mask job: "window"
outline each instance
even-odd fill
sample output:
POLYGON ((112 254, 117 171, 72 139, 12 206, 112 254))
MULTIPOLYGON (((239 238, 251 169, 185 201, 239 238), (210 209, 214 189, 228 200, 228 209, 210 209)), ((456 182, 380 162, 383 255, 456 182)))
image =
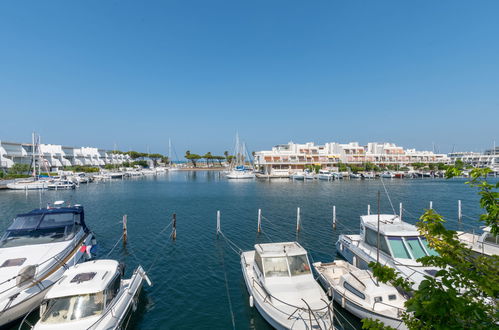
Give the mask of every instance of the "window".
POLYGON ((394 294, 390 295, 389 294, 388 299, 391 301, 396 300, 396 295, 394 294))
POLYGON ((42 222, 40 223, 39 228, 49 228, 67 226, 72 226, 74 223, 74 214, 72 213, 56 213, 52 214, 46 214, 43 218, 42 222))
POLYGON ((365 299, 365 295, 361 292, 355 288, 347 282, 344 282, 343 285, 345 289, 346 289, 355 295, 362 299, 365 299))
POLYGON ((94 272, 89 272, 85 273, 82 273, 75 275, 73 279, 69 282, 72 283, 79 283, 89 281, 93 279, 95 277, 96 273, 94 272))
MULTIPOLYGON (((365 239, 367 243, 368 244, 372 246, 375 247, 379 246, 377 244, 378 236, 377 232, 371 229, 365 227, 366 231, 365 239)), ((390 253, 386 240, 385 236, 380 234, 379 237, 380 243, 379 241, 380 250, 384 252, 389 255, 390 255, 390 253)))
POLYGON ((408 247, 415 259, 417 259, 426 256, 426 254, 424 250, 419 241, 419 237, 405 237, 406 242, 408 247))
POLYGON ((495 236, 491 233, 488 233, 485 238, 484 241, 486 243, 498 244, 498 238, 499 236, 495 236))
POLYGON ((430 256, 438 256, 438 254, 435 250, 430 247, 427 240, 423 237, 421 237, 421 240, 423 244, 426 249, 426 250, 430 256))
POLYGON ((26 261, 26 258, 17 258, 15 259, 9 259, 4 262, 0 267, 1 268, 5 267, 20 266, 26 261))
POLYGON ((310 268, 307 257, 306 255, 298 255, 296 256, 292 256, 288 257, 289 266, 291 274, 291 276, 302 275, 311 273, 310 268))
POLYGON ((377 296, 379 297, 374 297, 374 299, 375 303, 380 302, 384 301, 383 300, 381 296, 377 296))
POLYGON ((41 218, 41 215, 28 215, 26 216, 21 216, 16 218, 8 229, 9 230, 19 230, 36 229, 41 218))
POLYGON ((104 307, 104 296, 102 291, 94 294, 78 295, 59 298, 49 300, 48 307, 41 320, 42 323, 60 323, 74 321, 101 314, 104 307))
POLYGON ((265 272, 265 277, 284 277, 289 276, 288 270, 287 261, 286 257, 267 257, 262 259, 263 261, 264 268, 265 272))
POLYGON ((117 276, 110 284, 107 289, 106 298, 106 306, 111 303, 118 293, 121 285, 121 277, 119 276, 117 276))
POLYGON ((389 236, 388 238, 391 248, 393 252, 393 258, 411 259, 410 255, 409 254, 401 237, 389 236))
POLYGON ((258 252, 255 252, 255 263, 260 272, 263 274, 262 260, 261 257, 258 252))

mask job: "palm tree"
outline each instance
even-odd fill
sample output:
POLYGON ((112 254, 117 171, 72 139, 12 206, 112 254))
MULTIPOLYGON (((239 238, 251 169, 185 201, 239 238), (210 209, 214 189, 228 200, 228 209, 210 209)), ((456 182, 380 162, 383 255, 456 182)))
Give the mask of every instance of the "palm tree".
POLYGON ((213 158, 212 154, 210 153, 212 152, 208 152, 202 157, 206 159, 207 168, 208 166, 209 168, 209 160, 212 160, 213 158))

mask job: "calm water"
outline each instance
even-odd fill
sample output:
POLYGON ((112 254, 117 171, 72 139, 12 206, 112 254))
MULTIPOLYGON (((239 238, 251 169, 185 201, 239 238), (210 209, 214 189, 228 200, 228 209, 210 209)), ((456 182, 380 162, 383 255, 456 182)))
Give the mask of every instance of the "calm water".
MULTIPOLYGON (((15 215, 44 205, 55 200, 64 200, 82 204, 85 208, 87 225, 95 232, 99 245, 98 257, 105 257, 122 234, 121 219, 124 214, 128 215, 128 247, 123 249, 121 243, 109 257, 125 261, 128 276, 139 263, 148 271, 155 286, 146 288, 139 311, 134 316, 130 328, 141 329, 231 329, 233 313, 236 329, 270 329, 255 309, 249 307, 248 296, 240 269, 239 256, 221 239, 216 238, 216 211, 221 210, 221 230, 242 249, 249 250, 255 243, 298 240, 309 252, 314 261, 331 261, 335 256, 335 242, 341 232, 358 232, 359 216, 365 214, 369 203, 376 213, 376 193, 381 190, 381 211, 385 213, 393 212, 380 180, 366 181, 347 180, 331 182, 249 181, 242 182, 228 181, 215 172, 174 172, 163 176, 83 185, 75 191, 58 191, 34 192, 0 191, 0 231, 3 232, 15 215), (172 214, 177 213, 177 241, 168 239, 172 229, 162 230, 170 223, 172 214), (262 208, 264 234, 257 235, 257 209, 262 208), (296 207, 301 207, 302 230, 297 237, 296 230, 296 207), (331 227, 332 205, 336 205, 338 224, 336 232, 331 227)), ((465 225, 469 228, 478 228, 478 224, 472 220, 481 212, 478 205, 478 195, 461 180, 425 179, 404 180, 394 179, 384 181, 395 209, 398 213, 400 201, 404 206, 404 220, 414 223, 432 200, 434 208, 448 220, 450 227, 457 229, 457 200, 461 199, 465 225)), ((359 323, 350 316, 349 321, 358 327, 359 323)))

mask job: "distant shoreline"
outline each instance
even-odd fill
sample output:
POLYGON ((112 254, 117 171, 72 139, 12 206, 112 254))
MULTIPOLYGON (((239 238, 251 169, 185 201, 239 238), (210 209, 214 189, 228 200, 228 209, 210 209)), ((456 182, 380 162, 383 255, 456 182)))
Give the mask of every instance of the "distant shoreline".
POLYGON ((193 168, 179 168, 176 170, 181 171, 222 171, 228 169, 224 167, 195 167, 197 168, 191 167, 193 168))

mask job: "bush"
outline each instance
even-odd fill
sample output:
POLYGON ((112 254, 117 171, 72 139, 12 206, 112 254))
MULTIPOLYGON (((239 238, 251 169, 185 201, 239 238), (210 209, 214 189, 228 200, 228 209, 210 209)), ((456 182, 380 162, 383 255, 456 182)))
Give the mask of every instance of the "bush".
POLYGON ((8 173, 12 175, 27 174, 28 170, 29 172, 30 166, 27 164, 14 164, 8 171, 8 173))

